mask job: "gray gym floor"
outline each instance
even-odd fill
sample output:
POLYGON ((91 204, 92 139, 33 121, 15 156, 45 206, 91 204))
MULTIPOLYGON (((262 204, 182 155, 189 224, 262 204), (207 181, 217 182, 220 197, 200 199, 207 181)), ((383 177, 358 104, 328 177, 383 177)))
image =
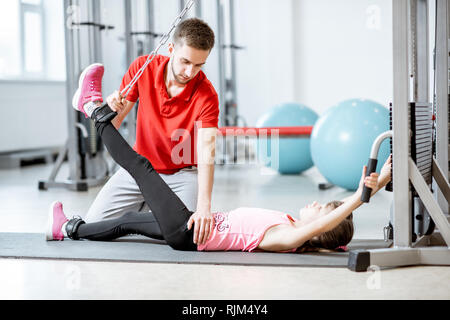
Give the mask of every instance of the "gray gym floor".
MULTIPOLYGON (((355 273, 343 268, 263 267, 142 263, 23 259, 0 259, 0 299, 450 299, 450 267, 407 267, 363 273, 355 273)), ((254 206, 286 211, 297 217, 300 207, 315 200, 321 202, 343 198, 350 193, 337 187, 321 192, 316 185, 324 180, 315 168, 297 176, 279 176, 253 165, 216 165, 213 198, 213 211, 232 209, 241 206, 254 206)), ((76 192, 59 189, 41 191, 37 190, 37 180, 48 178, 52 165, 35 165, 18 169, 0 171, 0 213, 1 217, 0 232, 43 232, 49 204, 56 199, 62 201, 68 215, 77 214, 83 216, 99 189, 93 187, 87 192, 76 192)), ((383 226, 387 223, 392 194, 381 190, 369 204, 360 208, 354 213, 355 229, 355 238, 381 239, 383 226)), ((67 168, 63 166, 60 175, 65 178, 67 168)))

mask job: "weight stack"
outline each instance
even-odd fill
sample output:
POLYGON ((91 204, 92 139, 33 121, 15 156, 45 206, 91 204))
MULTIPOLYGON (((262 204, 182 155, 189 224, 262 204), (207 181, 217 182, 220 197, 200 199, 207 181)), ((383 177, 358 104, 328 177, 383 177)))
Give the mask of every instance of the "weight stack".
MULTIPOLYGON (((431 186, 432 180, 431 167, 432 169, 433 145, 433 112, 432 105, 428 103, 411 102, 409 105, 409 112, 408 116, 409 120, 410 128, 412 132, 409 149, 409 154, 417 166, 427 184, 431 186)), ((393 191, 393 181, 392 177, 394 169, 393 162, 391 163, 391 181, 386 186, 386 191, 393 191)), ((392 123, 392 103, 390 103, 390 130, 393 130, 392 123)), ((390 138, 390 152, 393 154, 392 138, 390 138)))

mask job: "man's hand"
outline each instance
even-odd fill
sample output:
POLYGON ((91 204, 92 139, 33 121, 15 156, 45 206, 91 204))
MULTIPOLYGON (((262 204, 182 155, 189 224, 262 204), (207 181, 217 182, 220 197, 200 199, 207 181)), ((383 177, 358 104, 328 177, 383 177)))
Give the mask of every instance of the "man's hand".
POLYGON ((106 101, 111 109, 119 114, 112 120, 112 123, 115 127, 117 129, 119 128, 122 122, 131 110, 135 104, 135 102, 133 102, 129 101, 124 98, 123 97, 120 92, 116 90, 114 93, 107 97, 106 101))
POLYGON ((120 92, 116 90, 114 93, 107 97, 106 101, 111 109, 119 114, 125 109, 125 101, 120 92))
POLYGON ((204 244, 209 238, 212 233, 214 226, 214 218, 209 210, 198 210, 193 214, 192 214, 187 224, 188 230, 192 229, 192 225, 194 225, 194 233, 193 240, 195 244, 204 244))

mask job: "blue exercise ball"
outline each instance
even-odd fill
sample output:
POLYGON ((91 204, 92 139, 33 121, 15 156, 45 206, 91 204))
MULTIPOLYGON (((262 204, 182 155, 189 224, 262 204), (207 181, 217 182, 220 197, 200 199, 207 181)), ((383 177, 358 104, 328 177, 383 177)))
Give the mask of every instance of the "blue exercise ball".
MULTIPOLYGON (((374 101, 362 99, 351 99, 339 103, 325 112, 319 119, 315 125, 311 137, 311 153, 314 164, 325 178, 333 184, 349 190, 357 190, 362 172, 362 167, 367 164, 373 142, 379 134, 389 130, 389 110, 382 105, 374 101)), ((381 144, 378 156, 377 172, 379 172, 390 153, 389 138, 381 144)))
MULTIPOLYGON (((313 166, 310 149, 310 137, 281 137, 276 141, 272 139, 260 137, 257 142, 257 154, 260 163, 275 170, 283 174, 297 174, 308 169, 313 166)), ((257 122, 256 127, 280 127, 303 126, 313 126, 318 118, 318 114, 306 106, 301 104, 293 103, 284 103, 276 106, 263 115, 257 122)))

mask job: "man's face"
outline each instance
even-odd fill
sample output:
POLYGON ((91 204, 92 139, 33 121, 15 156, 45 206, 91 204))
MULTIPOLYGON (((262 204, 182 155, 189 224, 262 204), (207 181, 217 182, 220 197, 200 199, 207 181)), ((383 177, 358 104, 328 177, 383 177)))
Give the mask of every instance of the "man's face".
POLYGON ((169 50, 171 62, 171 69, 172 74, 177 82, 181 84, 186 84, 196 76, 206 62, 210 52, 209 50, 201 50, 190 47, 184 44, 175 44, 170 43, 169 46, 169 50))

